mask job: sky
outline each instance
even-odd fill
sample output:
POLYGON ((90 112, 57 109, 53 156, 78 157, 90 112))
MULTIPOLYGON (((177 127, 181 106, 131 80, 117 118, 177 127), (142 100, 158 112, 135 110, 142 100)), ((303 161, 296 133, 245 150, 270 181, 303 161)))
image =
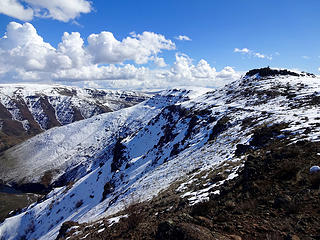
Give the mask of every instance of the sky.
POLYGON ((268 66, 272 67, 294 69, 319 74, 320 70, 320 14, 320 1, 316 0, 222 0, 164 0, 160 1, 140 0, 119 0, 115 1, 105 0, 0 0, 0 83, 32 82, 41 83, 53 83, 91 87, 127 89, 157 89, 188 86, 209 87, 221 86, 238 78, 250 69, 268 66))

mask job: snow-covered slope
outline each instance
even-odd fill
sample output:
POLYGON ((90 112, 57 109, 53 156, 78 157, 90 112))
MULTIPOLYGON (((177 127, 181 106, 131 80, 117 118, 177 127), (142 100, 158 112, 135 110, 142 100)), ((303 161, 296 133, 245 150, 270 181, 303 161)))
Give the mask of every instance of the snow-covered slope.
POLYGON ((112 113, 108 113, 62 127, 49 130, 6 152, 1 159, 0 173, 1 179, 8 183, 40 183, 50 170, 50 180, 54 189, 41 201, 30 206, 21 213, 5 220, 0 226, 0 235, 6 239, 18 239, 23 236, 27 239, 55 239, 63 222, 67 221, 90 222, 115 213, 132 202, 148 200, 167 188, 173 183, 179 180, 181 184, 176 190, 177 194, 192 204, 208 199, 209 193, 219 194, 219 188, 224 182, 237 176, 237 170, 242 167, 243 160, 240 154, 250 148, 255 149, 265 142, 261 133, 266 127, 272 129, 265 135, 269 138, 288 139, 293 142, 302 139, 308 139, 312 141, 319 141, 320 120, 318 106, 320 102, 320 79, 312 75, 283 72, 259 76, 259 71, 243 78, 219 90, 196 96, 187 91, 174 90, 163 93, 135 106, 112 113), (190 186, 198 180, 194 176, 203 172, 202 178, 206 179, 206 171, 222 168, 229 170, 225 180, 216 182, 208 181, 204 184, 197 186, 197 190, 190 191, 190 186))
POLYGON ((71 87, 56 85, 17 84, 10 85, 4 84, 0 84, 0 135, 2 144, 0 144, 0 151, 11 146, 20 141, 37 134, 52 127, 65 125, 80 120, 85 119, 107 112, 115 111, 127 107, 132 106, 147 99, 149 96, 145 94, 137 92, 132 92, 105 90, 71 87))

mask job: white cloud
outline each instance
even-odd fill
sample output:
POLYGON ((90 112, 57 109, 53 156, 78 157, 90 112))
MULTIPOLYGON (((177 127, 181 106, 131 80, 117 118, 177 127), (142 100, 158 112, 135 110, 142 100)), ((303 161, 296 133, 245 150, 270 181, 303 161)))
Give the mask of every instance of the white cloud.
POLYGON ((46 45, 46 47, 51 48, 50 44, 46 43, 43 42, 43 38, 37 34, 37 32, 33 25, 29 23, 26 23, 22 25, 18 23, 14 22, 10 22, 7 26, 7 30, 5 35, 4 37, 0 39, 0 47, 3 49, 13 49, 20 46, 26 46, 32 44, 42 45, 46 45))
POLYGON ((211 79, 215 77, 216 73, 216 69, 211 67, 205 60, 201 59, 196 66, 192 64, 192 59, 187 56, 188 55, 180 54, 176 54, 176 60, 171 70, 171 78, 172 78, 178 81, 184 81, 187 79, 190 81, 197 81, 203 79, 211 79))
POLYGON ((146 32, 139 34, 135 34, 120 41, 114 38, 113 34, 109 32, 103 32, 99 34, 93 34, 88 37, 88 44, 85 43, 78 32, 64 33, 60 42, 56 48, 45 42, 30 23, 21 24, 12 22, 7 26, 7 31, 0 41, 0 82, 34 81, 65 82, 75 82, 93 86, 99 85, 106 87, 134 89, 134 88, 155 89, 179 86, 194 86, 209 87, 220 86, 241 76, 233 68, 227 67, 219 72, 203 59, 194 64, 191 58, 184 54, 176 54, 175 61, 171 66, 167 66, 165 60, 161 55, 162 50, 175 50, 175 44, 158 33, 146 32), (153 62, 159 68, 151 69, 142 64, 153 62), (126 64, 127 60, 135 62, 135 64, 126 64))
POLYGON ((50 18, 61 21, 67 22, 76 18, 83 14, 91 12, 92 9, 91 2, 86 0, 65 0, 67 1, 59 0, 4 0, 0 0, 0 13, 19 19, 25 21, 31 20, 35 17, 46 18, 50 18), (26 5, 26 7, 23 6, 26 5))
POLYGON ((218 73, 217 74, 217 78, 225 79, 229 80, 227 79, 232 79, 232 80, 236 79, 240 77, 240 74, 235 71, 232 67, 228 66, 227 66, 218 73))
POLYGON ((58 46, 57 52, 62 55, 67 56, 72 62, 72 67, 78 67, 89 64, 91 58, 87 53, 84 46, 84 42, 80 35, 80 33, 76 32, 74 32, 70 34, 66 32, 65 32, 62 38, 62 41, 58 46))
POLYGON ((302 56, 302 58, 307 60, 311 58, 308 56, 302 56))
POLYGON ((320 67, 319 66, 318 71, 320 71, 320 67))
POLYGON ((239 53, 247 53, 251 52, 248 48, 238 49, 240 48, 236 48, 235 47, 234 52, 239 53))
POLYGON ((96 63, 119 63, 123 62, 127 60, 132 60, 138 64, 143 64, 154 58, 155 56, 163 50, 171 50, 175 49, 175 44, 170 40, 168 40, 162 35, 151 32, 144 32, 141 34, 132 34, 132 37, 128 37, 122 40, 123 41, 118 41, 111 32, 106 32, 104 31, 99 34, 91 34, 88 38, 88 49, 91 55, 93 56, 96 63))
POLYGON ((262 59, 266 58, 266 56, 260 53, 256 53, 253 55, 259 58, 263 58, 262 59))
POLYGON ((141 74, 143 75, 147 68, 141 67, 136 67, 130 64, 128 64, 121 66, 116 66, 112 64, 107 66, 102 66, 94 65, 84 66, 77 68, 65 69, 54 72, 51 76, 55 80, 61 81, 62 80, 80 81, 91 80, 125 80, 134 79, 138 78, 141 74))
POLYGON ((155 57, 151 60, 153 60, 155 64, 159 67, 166 67, 167 65, 165 62, 164 58, 156 57, 155 57))
POLYGON ((0 3, 0 13, 3 14, 7 15, 11 17, 19 19, 25 21, 31 20, 33 17, 34 12, 33 11, 30 7, 25 8, 21 3, 16 0, 1 0, 0 3))
POLYGON ((240 74, 236 73, 231 67, 224 68, 221 72, 217 72, 215 68, 210 66, 208 62, 203 59, 201 59, 195 66, 191 58, 184 54, 176 54, 176 60, 173 65, 169 71, 163 74, 168 81, 174 85, 186 86, 190 86, 213 87, 222 86, 226 83, 234 80, 240 77, 240 74))
POLYGON ((191 38, 187 37, 189 36, 182 35, 180 35, 174 38, 177 40, 184 41, 191 41, 191 38))
MULTIPOLYGON (((265 59, 272 60, 272 56, 268 56, 264 54, 250 50, 251 49, 246 48, 238 49, 240 48, 235 48, 234 51, 236 53, 247 54, 249 56, 258 57, 256 58, 265 59)), ((279 55, 279 53, 276 53, 276 55, 279 55)))
POLYGON ((45 43, 41 37, 37 33, 35 28, 31 24, 27 23, 22 25, 14 22, 8 23, 6 35, 0 39, 0 63, 6 66, 8 69, 21 68, 25 69, 26 71, 41 70, 45 68, 47 60, 46 58, 53 54, 55 50, 49 43, 45 43))

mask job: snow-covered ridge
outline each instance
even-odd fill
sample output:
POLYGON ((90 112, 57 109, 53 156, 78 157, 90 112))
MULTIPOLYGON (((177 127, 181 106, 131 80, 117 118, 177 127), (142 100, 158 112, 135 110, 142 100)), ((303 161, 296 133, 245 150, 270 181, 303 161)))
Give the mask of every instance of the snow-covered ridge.
POLYGON ((21 120, 23 117, 20 109, 16 106, 15 101, 24 101, 30 112, 42 129, 49 129, 48 124, 46 120, 45 111, 41 105, 41 100, 46 98, 55 111, 56 118, 61 125, 65 125, 74 121, 75 110, 72 108, 76 107, 81 114, 80 118, 88 118, 101 113, 105 112, 118 110, 124 107, 131 106, 148 98, 148 95, 138 92, 121 91, 111 90, 102 90, 86 88, 69 87, 61 85, 47 85, 25 84, 0 84, 0 101, 8 110, 11 113, 14 120, 21 120))
POLYGON ((65 125, 80 120, 85 119, 107 112, 115 111, 123 108, 132 106, 147 99, 151 96, 140 92, 105 90, 86 88, 71 87, 59 85, 23 84, 0 84, 0 120, 4 134, 14 137, 19 136, 33 136, 44 130, 57 126, 65 125))
POLYGON ((165 92, 135 106, 111 113, 104 114, 59 128, 52 129, 31 139, 26 142, 7 151, 0 160, 4 164, 0 166, 0 178, 9 183, 16 181, 38 182, 46 171, 52 170, 52 182, 74 182, 74 185, 55 187, 43 201, 31 206, 20 214, 7 219, 0 227, 0 236, 9 239, 19 239, 22 235, 29 239, 55 239, 62 223, 68 221, 89 222, 115 213, 124 207, 128 200, 141 201, 148 200, 178 180, 182 183, 176 190, 178 195, 189 200, 192 205, 209 197, 209 191, 219 195, 219 188, 224 182, 237 176, 236 171, 241 168, 243 159, 235 153, 246 147, 257 147, 252 142, 253 131, 261 127, 268 127, 278 124, 283 127, 270 136, 277 139, 287 139, 294 142, 304 138, 313 141, 320 141, 320 122, 318 105, 320 104, 320 79, 313 76, 280 75, 263 77, 253 75, 239 80, 221 89, 197 96, 187 91, 175 90, 165 92), (189 185, 197 183, 195 176, 200 172, 206 173, 221 167, 227 169, 228 175, 225 180, 214 182, 208 181, 196 191, 189 191, 189 185), (11 174, 7 173, 6 165, 11 167, 11 174))
POLYGON ((57 128, 51 129, 43 133, 38 135, 22 144, 12 148, 5 152, 1 159, 0 174, 2 180, 8 183, 29 183, 38 182, 45 172, 50 170, 54 172, 55 180, 70 169, 76 169, 81 176, 81 171, 87 171, 97 164, 98 153, 105 154, 106 148, 110 148, 118 138, 132 134, 147 123, 149 119, 156 115, 166 106, 175 103, 180 100, 185 100, 186 92, 173 91, 162 93, 138 105, 118 111, 107 113, 71 124, 57 128), (6 166, 10 166, 10 171, 8 171, 6 166))

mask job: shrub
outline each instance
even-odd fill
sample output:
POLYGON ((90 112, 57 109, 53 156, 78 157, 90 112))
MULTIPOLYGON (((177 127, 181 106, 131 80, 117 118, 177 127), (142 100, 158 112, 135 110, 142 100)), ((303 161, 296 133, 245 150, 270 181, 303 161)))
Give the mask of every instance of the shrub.
POLYGON ((112 191, 113 193, 114 188, 114 184, 111 182, 107 182, 104 186, 104 191, 102 197, 101 202, 105 200, 107 195, 111 193, 112 191))
POLYGON ((46 171, 42 177, 41 180, 41 184, 45 186, 47 189, 50 185, 53 177, 53 175, 51 171, 46 171))
POLYGON ((271 140, 275 137, 281 134, 281 130, 287 127, 289 125, 286 123, 279 123, 281 124, 276 124, 269 126, 263 126, 254 130, 254 133, 250 142, 250 145, 254 147, 261 147, 265 145, 271 140))
POLYGON ((145 211, 148 207, 148 206, 146 202, 140 203, 136 200, 132 199, 131 201, 126 203, 125 210, 124 210, 128 215, 128 217, 127 218, 123 218, 123 220, 127 229, 127 231, 130 231, 136 229, 138 226, 143 220, 145 216, 144 210, 145 211))
POLYGON ((210 210, 213 206, 212 202, 210 201, 206 201, 208 202, 201 202, 197 204, 192 207, 191 215, 196 216, 206 216, 208 215, 210 210))
POLYGON ((83 204, 83 200, 80 200, 76 203, 75 208, 80 208, 83 204))
POLYGON ((67 185, 64 191, 62 192, 65 193, 66 193, 73 187, 74 183, 73 181, 70 181, 67 185))

